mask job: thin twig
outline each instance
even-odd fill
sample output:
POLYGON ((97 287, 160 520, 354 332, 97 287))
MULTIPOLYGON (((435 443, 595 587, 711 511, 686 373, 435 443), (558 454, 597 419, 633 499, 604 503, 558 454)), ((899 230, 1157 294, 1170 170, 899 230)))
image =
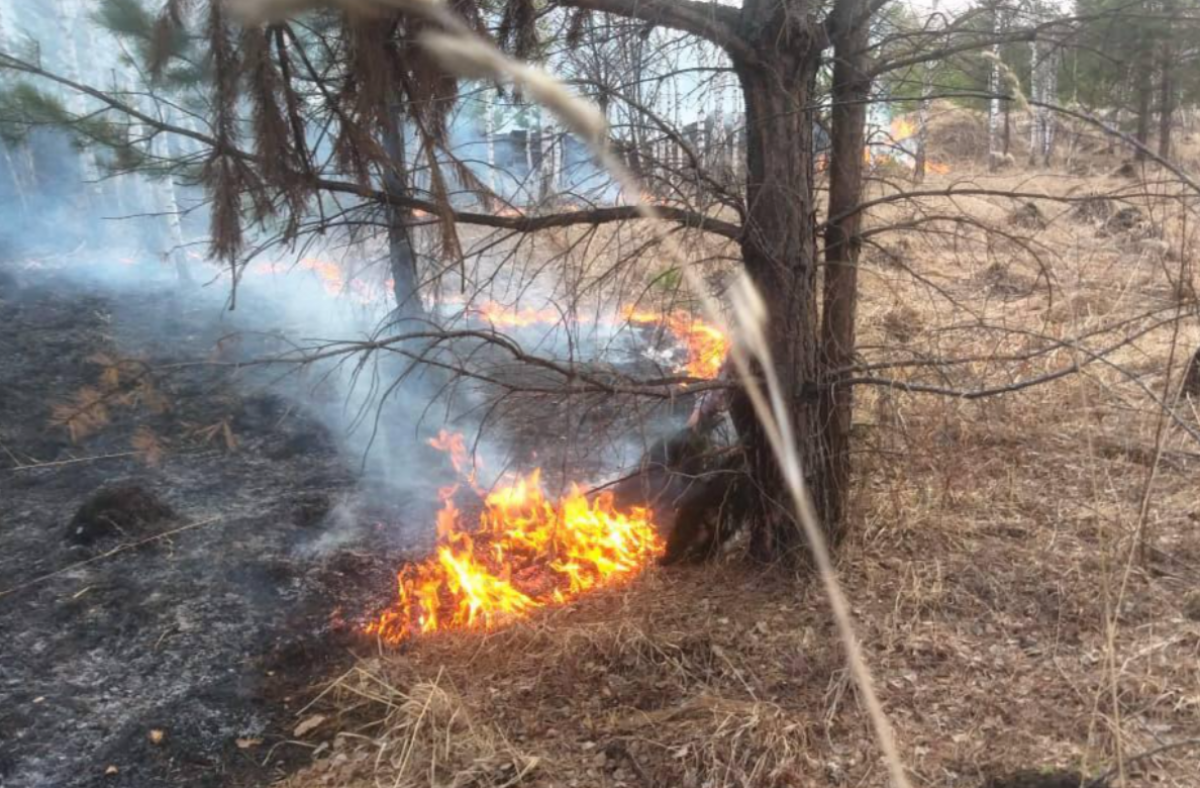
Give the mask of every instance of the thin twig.
POLYGON ((25 464, 21 464, 11 467, 5 470, 12 471, 22 471, 61 467, 81 463, 117 458, 136 456, 138 453, 133 451, 77 458, 66 460, 25 464))
POLYGON ((225 519, 223 514, 157 534, 132 542, 126 543, 91 558, 71 564, 56 571, 45 574, 23 583, 11 587, 0 592, 1 599, 18 591, 39 584, 45 581, 90 564, 95 563, 123 552, 188 531, 196 529, 225 519))

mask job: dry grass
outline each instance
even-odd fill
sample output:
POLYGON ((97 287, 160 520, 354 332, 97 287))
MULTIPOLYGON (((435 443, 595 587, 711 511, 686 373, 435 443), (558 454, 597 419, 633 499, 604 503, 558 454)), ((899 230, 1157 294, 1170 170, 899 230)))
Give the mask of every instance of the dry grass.
MULTIPOLYGON (((1155 324, 1195 312, 1189 260, 1195 248, 1194 219, 1183 222, 1171 186, 1118 179, 960 172, 930 181, 930 186, 973 185, 1058 196, 1116 195, 1115 207, 1137 206, 1170 250, 1150 255, 1131 231, 1109 232, 1097 218, 1049 198, 943 197, 887 205, 872 214, 872 227, 917 221, 916 229, 880 235, 864 269, 861 345, 868 361, 962 358, 965 362, 936 371, 918 365, 879 373, 898 380, 972 390, 1046 374, 1128 339, 1082 374, 1000 397, 966 401, 863 386, 857 399, 858 473, 854 536, 840 553, 839 569, 900 750, 917 786, 976 786, 990 776, 1025 768, 1067 767, 1092 775, 1160 743, 1200 737, 1200 616, 1195 599, 1200 567, 1194 480, 1200 454, 1186 430, 1200 421, 1188 401, 1180 404, 1179 424, 1165 419, 1152 397, 1170 402, 1200 335, 1193 322, 1155 324), (1015 227, 1006 219, 1025 203, 1035 204, 1043 221, 1015 227), (978 227, 935 216, 964 216, 1003 231, 990 237, 978 227)), ((821 591, 809 583, 731 563, 646 573, 626 588, 609 590, 491 635, 444 635, 413 641, 402 652, 366 658, 317 702, 339 722, 309 768, 286 785, 883 786, 888 782, 821 591)), ((1180 749, 1132 766, 1129 783, 1197 786, 1196 752, 1180 749)))

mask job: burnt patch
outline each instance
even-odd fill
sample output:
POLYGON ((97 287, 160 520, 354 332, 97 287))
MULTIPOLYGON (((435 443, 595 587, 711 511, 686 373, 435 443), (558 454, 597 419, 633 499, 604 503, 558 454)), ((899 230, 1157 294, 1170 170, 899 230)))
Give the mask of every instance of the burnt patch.
MULTIPOLYGON (((216 304, 146 288, 133 292, 86 287, 41 272, 25 275, 19 299, 0 298, 0 439, 0 499, 5 506, 0 537, 0 782, 7 788, 152 788, 181 785, 265 785, 307 750, 287 746, 296 710, 333 659, 349 659, 366 593, 393 589, 389 573, 327 572, 344 542, 329 539, 331 505, 358 496, 358 457, 346 458, 306 406, 264 390, 273 382, 267 373, 186 363, 211 358, 214 346, 235 327, 216 304), (108 421, 87 435, 73 436, 52 421, 53 407, 104 375, 99 357, 145 364, 166 407, 147 408, 140 389, 133 404, 111 404, 108 421), (140 451, 137 436, 152 437, 160 452, 140 451), (291 649, 305 657, 277 660, 279 648, 291 649)), ((368 554, 384 557, 401 521, 399 513, 386 520, 368 554)), ((222 359, 237 360, 238 347, 224 347, 222 359)))
POLYGON ((1023 770, 1002 776, 993 776, 984 784, 984 788, 1101 788, 1102 784, 1089 781, 1077 772, 1056 770, 1023 770))
POLYGON ((1041 230, 1045 228, 1047 223, 1043 213, 1039 207, 1034 202, 1027 202, 1010 213, 1007 220, 1010 225, 1030 230, 1041 230))
POLYGON ((96 492, 76 511, 67 530, 66 539, 74 544, 90 545, 102 538, 120 535, 128 537, 139 537, 147 526, 175 517, 174 510, 150 491, 135 482, 101 489, 96 492))
POLYGON ((303 528, 309 528, 321 524, 330 513, 334 504, 329 495, 317 492, 307 492, 299 495, 293 500, 291 510, 291 518, 293 523, 303 528))
POLYGON ((1071 218, 1080 223, 1089 224, 1097 224, 1102 223, 1112 215, 1113 211, 1112 201, 1101 195, 1091 195, 1079 201, 1071 211, 1071 218))

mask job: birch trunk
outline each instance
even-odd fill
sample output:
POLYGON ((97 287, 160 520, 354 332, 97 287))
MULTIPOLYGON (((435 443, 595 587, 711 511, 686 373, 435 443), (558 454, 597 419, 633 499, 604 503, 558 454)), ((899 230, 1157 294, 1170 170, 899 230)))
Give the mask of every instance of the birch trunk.
MULTIPOLYGON (((63 76, 76 83, 81 82, 80 71, 80 63, 75 33, 79 16, 78 0, 56 0, 55 20, 59 30, 63 63, 63 76)), ((90 148, 85 148, 79 153, 82 176, 87 185, 84 191, 85 198, 90 202, 98 203, 103 199, 99 168, 95 154, 90 148)), ((70 112, 77 117, 83 117, 88 111, 87 103, 81 93, 72 90, 65 92, 65 102, 70 112)))
POLYGON ((489 99, 496 95, 491 89, 484 92, 485 104, 484 130, 486 142, 486 157, 488 172, 487 184, 490 192, 494 195, 497 189, 496 171, 495 140, 496 131, 495 122, 495 108, 489 99))
MULTIPOLYGON (((929 62, 924 65, 922 77, 922 97, 918 107, 917 117, 916 148, 914 155, 914 161, 913 180, 918 183, 922 182, 926 176, 927 160, 928 128, 935 63, 929 62)), ((934 0, 932 6, 929 27, 940 26, 938 22, 938 0, 934 0)))
MULTIPOLYGON (((1001 72, 1001 50, 998 42, 991 47, 991 60, 988 78, 988 92, 990 96, 988 107, 988 171, 997 171, 1003 162, 1002 144, 1003 122, 1000 94, 1002 81, 1001 72)), ((997 37, 1002 31, 1001 11, 998 6, 992 8, 992 30, 997 37)))

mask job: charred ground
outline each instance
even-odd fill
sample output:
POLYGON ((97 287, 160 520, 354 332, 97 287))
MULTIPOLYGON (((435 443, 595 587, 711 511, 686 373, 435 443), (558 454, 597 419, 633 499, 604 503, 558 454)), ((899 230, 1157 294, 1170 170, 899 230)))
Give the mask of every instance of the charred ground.
MULTIPOLYGON (((0 278, 0 493, 4 509, 0 531, 0 639, 0 783, 6 786, 223 785, 264 779, 294 754, 294 747, 279 746, 310 677, 346 657, 348 624, 339 617, 342 601, 361 614, 364 588, 390 589, 391 567, 364 556, 370 530, 355 537, 359 552, 315 549, 339 520, 334 510, 353 505, 359 466, 307 409, 269 389, 266 374, 203 364, 158 371, 186 359, 233 361, 264 351, 272 337, 225 339, 237 329, 237 315, 222 317, 219 300, 165 286, 133 291, 40 271, 7 271, 0 278), (67 409, 94 406, 80 391, 98 392, 102 418, 68 424, 67 409)), ((382 514, 392 528, 401 520, 382 514)))

